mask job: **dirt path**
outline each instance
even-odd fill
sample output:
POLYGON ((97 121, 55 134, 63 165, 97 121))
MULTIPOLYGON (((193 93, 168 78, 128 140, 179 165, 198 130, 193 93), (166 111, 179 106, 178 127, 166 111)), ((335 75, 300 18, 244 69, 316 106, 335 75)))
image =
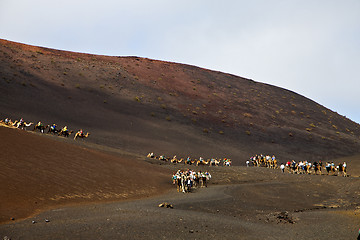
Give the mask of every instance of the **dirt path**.
MULTIPOLYGON (((13 239, 52 239, 56 238, 65 239, 208 239, 328 239, 355 239, 357 233, 359 218, 353 208, 340 208, 336 209, 317 207, 309 208, 309 203, 303 203, 303 199, 297 198, 303 193, 295 194, 292 205, 276 206, 264 204, 254 198, 252 189, 257 187, 271 189, 277 189, 282 183, 275 182, 273 183, 251 183, 232 185, 211 186, 189 194, 177 193, 175 189, 164 195, 147 199, 118 203, 100 204, 56 209, 42 213, 36 217, 20 222, 0 226, 0 237, 7 236, 13 239), (173 204, 174 208, 159 208, 158 203, 167 202, 173 204), (46 218, 50 222, 45 222, 46 218)), ((273 194, 268 196, 275 199, 277 193, 273 194)), ((261 199, 266 201, 266 197, 261 199)))

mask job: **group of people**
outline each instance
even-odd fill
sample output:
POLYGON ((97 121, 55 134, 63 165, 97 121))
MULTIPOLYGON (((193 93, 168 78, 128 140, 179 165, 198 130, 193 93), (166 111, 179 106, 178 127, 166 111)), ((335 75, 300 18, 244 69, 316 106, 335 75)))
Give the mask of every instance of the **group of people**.
POLYGON ((194 159, 189 156, 185 159, 186 158, 179 158, 175 155, 171 158, 172 157, 167 157, 164 155, 160 155, 159 157, 155 156, 153 152, 152 152, 147 155, 148 158, 152 158, 167 162, 176 163, 180 163, 184 164, 200 166, 200 165, 213 166, 220 166, 221 164, 224 166, 231 166, 232 162, 231 163, 231 159, 225 158, 221 159, 213 158, 205 160, 203 157, 199 157, 199 159, 194 159))
MULTIPOLYGON (((39 130, 41 133, 45 133, 45 130, 48 129, 47 133, 57 134, 59 136, 69 137, 74 131, 68 129, 67 125, 63 127, 58 129, 58 127, 55 123, 50 125, 45 125, 40 121, 35 125, 34 126, 33 131, 39 130)), ((26 128, 34 124, 32 122, 28 123, 25 122, 22 117, 20 120, 17 120, 13 121, 9 118, 5 118, 5 119, 0 121, 0 123, 4 125, 21 129, 26 130, 26 128)), ((89 133, 85 134, 83 130, 81 129, 76 132, 74 136, 74 140, 78 137, 82 138, 86 137, 90 134, 89 133)))
POLYGON ((347 166, 346 162, 341 163, 337 165, 332 162, 328 162, 323 165, 322 161, 315 161, 312 163, 309 161, 302 161, 296 162, 295 160, 289 161, 282 163, 278 166, 278 162, 275 155, 270 156, 270 155, 257 154, 257 155, 250 157, 250 159, 246 161, 246 164, 249 168, 250 164, 257 167, 279 168, 283 172, 287 171, 287 172, 295 174, 318 174, 322 175, 323 170, 325 170, 328 176, 329 174, 347 176, 347 166))
POLYGON ((173 174, 172 179, 173 184, 177 186, 177 191, 180 192, 187 193, 191 192, 193 188, 202 187, 207 187, 207 183, 211 178, 211 174, 207 171, 204 172, 200 171, 197 172, 189 169, 185 170, 179 170, 175 173, 173 174))

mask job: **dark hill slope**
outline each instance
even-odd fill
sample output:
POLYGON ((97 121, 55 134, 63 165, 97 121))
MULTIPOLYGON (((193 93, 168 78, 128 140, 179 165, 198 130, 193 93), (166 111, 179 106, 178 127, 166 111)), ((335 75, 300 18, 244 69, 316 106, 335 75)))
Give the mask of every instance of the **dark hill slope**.
POLYGON ((280 88, 224 73, 212 71, 192 66, 135 57, 111 57, 69 52, 31 46, 0 40, 0 109, 1 119, 8 116, 14 119, 22 117, 26 120, 35 121, 41 120, 46 123, 56 122, 59 126, 66 125, 75 130, 81 128, 92 133, 87 141, 144 154, 153 150, 157 154, 175 154, 179 156, 228 157, 239 163, 253 154, 260 153, 274 154, 283 159, 328 159, 356 154, 360 151, 360 129, 358 124, 296 93, 280 88))
POLYGON ((119 201, 147 197, 168 191, 171 187, 167 180, 172 171, 164 169, 139 161, 135 157, 110 154, 55 140, 49 137, 42 137, 19 130, 0 127, 0 134, 1 138, 0 145, 0 161, 1 165, 0 182, 0 224, 13 218, 17 219, 26 217, 38 211, 70 204, 72 205, 85 203, 119 201))

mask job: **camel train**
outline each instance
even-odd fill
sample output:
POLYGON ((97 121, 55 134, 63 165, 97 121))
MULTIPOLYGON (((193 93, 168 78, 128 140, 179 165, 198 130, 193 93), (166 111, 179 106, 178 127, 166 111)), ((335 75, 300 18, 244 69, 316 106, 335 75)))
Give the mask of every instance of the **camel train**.
MULTIPOLYGON (((69 130, 67 126, 65 126, 61 129, 57 129, 57 125, 55 124, 49 125, 45 125, 40 121, 33 127, 32 131, 36 132, 37 130, 41 133, 45 133, 45 130, 48 129, 47 133, 50 133, 56 135, 65 137, 69 137, 74 131, 73 130, 69 130)), ((11 119, 7 118, 4 120, 0 120, 0 124, 6 127, 16 128, 26 130, 27 127, 29 127, 35 123, 30 122, 30 123, 25 122, 22 118, 19 120, 15 120, 14 123, 11 119)), ((90 133, 88 132, 86 133, 81 129, 75 133, 74 139, 75 141, 78 137, 79 138, 83 139, 89 137, 90 133)))
POLYGON ((324 175, 321 173, 325 170, 327 175, 339 176, 348 177, 347 170, 347 166, 346 162, 341 163, 337 165, 336 165, 332 162, 327 162, 324 167, 321 161, 312 163, 305 161, 295 162, 294 160, 292 161, 288 161, 286 164, 286 168, 289 173, 296 174, 307 174, 324 175))
POLYGON ((189 157, 186 158, 186 160, 183 158, 178 158, 175 154, 172 158, 168 158, 164 156, 166 155, 160 155, 159 157, 155 156, 153 152, 152 152, 147 155, 148 158, 151 158, 167 162, 170 162, 176 164, 183 164, 201 166, 199 165, 208 166, 220 166, 221 164, 224 166, 231 166, 231 159, 223 158, 225 159, 219 159, 213 158, 205 160, 205 159, 201 157, 198 159, 193 159, 189 157))
POLYGON ((14 123, 11 119, 7 118, 4 120, 0 120, 0 124, 7 127, 23 129, 24 130, 26 130, 26 128, 34 124, 31 122, 29 123, 25 122, 22 118, 19 120, 15 120, 14 123))
MULTIPOLYGON (((287 164, 281 164, 280 168, 284 173, 286 169, 288 172, 294 174, 309 174, 322 175, 323 172, 326 171, 327 175, 331 175, 342 176, 347 177, 346 163, 341 163, 337 166, 333 163, 327 162, 324 168, 321 161, 312 163, 307 161, 301 161, 297 162, 293 160, 285 163, 287 164)), ((261 154, 260 155, 256 155, 252 157, 247 162, 247 166, 251 162, 255 167, 264 167, 276 169, 279 168, 277 161, 274 155, 271 157, 268 155, 265 156, 261 154)))

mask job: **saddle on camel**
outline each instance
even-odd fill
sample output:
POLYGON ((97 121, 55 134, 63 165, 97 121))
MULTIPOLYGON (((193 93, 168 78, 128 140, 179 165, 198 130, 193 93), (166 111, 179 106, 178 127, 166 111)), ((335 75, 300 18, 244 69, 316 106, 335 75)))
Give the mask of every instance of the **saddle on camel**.
POLYGON ((45 129, 49 127, 49 125, 45 126, 44 125, 40 120, 34 127, 33 131, 39 130, 41 133, 44 133, 45 129))
POLYGON ((76 139, 77 138, 87 138, 90 134, 88 131, 85 135, 82 129, 80 130, 75 134, 74 139, 75 141, 76 139))

